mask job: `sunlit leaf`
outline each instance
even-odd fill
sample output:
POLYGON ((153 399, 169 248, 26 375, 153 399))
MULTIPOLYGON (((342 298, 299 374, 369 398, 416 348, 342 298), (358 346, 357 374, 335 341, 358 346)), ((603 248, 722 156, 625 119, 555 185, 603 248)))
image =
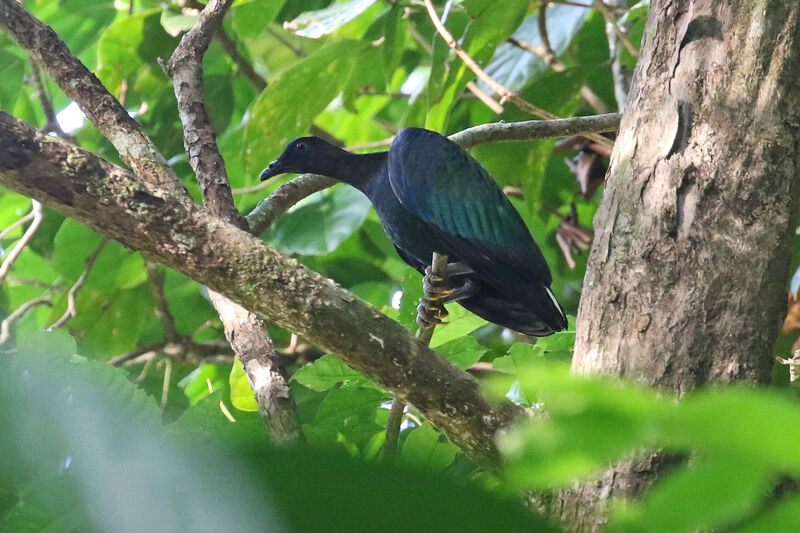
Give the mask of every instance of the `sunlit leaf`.
POLYGON ((290 29, 300 36, 317 39, 334 31, 362 13, 377 0, 351 0, 346 2, 335 4, 327 8, 303 13, 291 21, 285 24, 290 29))
POLYGON ((240 360, 237 358, 234 363, 229 374, 230 396, 232 405, 237 409, 243 411, 258 411, 259 407, 255 397, 247 375, 240 360))

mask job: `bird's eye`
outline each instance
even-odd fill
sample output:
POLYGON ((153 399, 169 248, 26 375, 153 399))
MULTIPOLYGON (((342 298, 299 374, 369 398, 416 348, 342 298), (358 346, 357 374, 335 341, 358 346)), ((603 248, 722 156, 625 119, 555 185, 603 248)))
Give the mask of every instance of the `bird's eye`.
POLYGON ((303 143, 298 143, 296 146, 296 150, 299 151, 303 151, 306 147, 307 146, 303 143))

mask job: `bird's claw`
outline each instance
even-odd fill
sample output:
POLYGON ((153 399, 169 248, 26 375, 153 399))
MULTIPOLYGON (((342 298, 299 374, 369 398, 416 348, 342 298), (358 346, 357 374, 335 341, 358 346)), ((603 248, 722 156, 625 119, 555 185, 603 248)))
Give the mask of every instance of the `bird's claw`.
POLYGON ((432 272, 431 267, 426 267, 423 279, 423 290, 427 299, 433 302, 444 300, 454 292, 454 289, 444 284, 446 279, 432 272))
POLYGON ((420 303, 417 308, 417 324, 421 327, 436 325, 446 325, 447 323, 442 320, 449 314, 443 306, 428 298, 420 298, 420 303))

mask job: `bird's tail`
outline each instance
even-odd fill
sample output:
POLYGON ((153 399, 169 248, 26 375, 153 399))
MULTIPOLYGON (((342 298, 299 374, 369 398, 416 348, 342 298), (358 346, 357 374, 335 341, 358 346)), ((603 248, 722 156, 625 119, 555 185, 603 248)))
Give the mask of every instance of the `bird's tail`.
POLYGON ((542 285, 540 291, 535 297, 535 312, 540 319, 556 332, 567 328, 567 318, 560 304, 549 287, 542 285))

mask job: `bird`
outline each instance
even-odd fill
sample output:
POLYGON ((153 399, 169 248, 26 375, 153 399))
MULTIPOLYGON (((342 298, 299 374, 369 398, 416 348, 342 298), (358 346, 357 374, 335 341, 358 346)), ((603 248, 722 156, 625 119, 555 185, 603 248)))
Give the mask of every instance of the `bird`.
MULTIPOLYGON (((405 128, 396 135, 387 151, 355 155, 318 137, 302 137, 291 141, 277 159, 261 172, 260 181, 285 173, 312 173, 324 175, 354 187, 366 195, 374 207, 383 228, 403 261, 421 273, 430 275, 433 251, 447 257, 452 289, 445 292, 440 303, 456 301, 468 310, 490 322, 530 336, 545 336, 566 329, 567 321, 564 311, 550 288, 552 276, 546 260, 520 215, 482 165, 464 149, 440 133, 420 128, 405 128)), ((440 323, 440 316, 428 316, 426 322, 440 323)))

